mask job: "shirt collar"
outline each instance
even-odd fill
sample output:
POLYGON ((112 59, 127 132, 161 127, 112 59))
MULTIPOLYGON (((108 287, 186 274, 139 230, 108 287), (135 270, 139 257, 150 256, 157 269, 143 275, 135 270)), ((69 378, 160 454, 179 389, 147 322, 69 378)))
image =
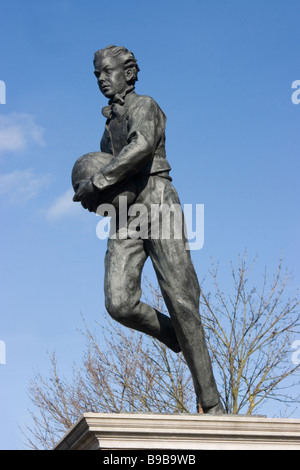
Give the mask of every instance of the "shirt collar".
POLYGON ((111 119, 114 115, 116 116, 118 120, 121 120, 126 112, 128 103, 129 102, 131 97, 134 93, 134 86, 132 86, 126 90, 122 95, 118 94, 116 94, 113 98, 109 100, 109 104, 106 106, 102 108, 102 113, 107 119, 111 119))

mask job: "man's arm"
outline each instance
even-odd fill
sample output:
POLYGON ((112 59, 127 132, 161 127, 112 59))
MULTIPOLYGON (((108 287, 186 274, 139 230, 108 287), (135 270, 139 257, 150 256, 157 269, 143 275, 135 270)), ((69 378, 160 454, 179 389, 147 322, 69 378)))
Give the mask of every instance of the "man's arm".
POLYGON ((103 190, 111 186, 121 182, 137 173, 153 158, 155 150, 164 130, 164 122, 162 118, 162 113, 156 103, 149 97, 138 97, 129 113, 128 120, 129 129, 128 136, 128 143, 115 158, 103 168, 101 172, 93 176, 91 180, 93 185, 99 190, 103 190))

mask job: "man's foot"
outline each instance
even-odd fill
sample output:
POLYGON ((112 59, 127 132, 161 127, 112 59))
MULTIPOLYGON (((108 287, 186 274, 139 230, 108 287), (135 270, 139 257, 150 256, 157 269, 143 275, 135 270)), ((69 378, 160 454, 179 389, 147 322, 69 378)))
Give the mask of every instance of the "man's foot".
POLYGON ((203 411, 205 414, 216 415, 221 415, 226 414, 226 413, 220 401, 218 404, 210 408, 203 409, 203 411))

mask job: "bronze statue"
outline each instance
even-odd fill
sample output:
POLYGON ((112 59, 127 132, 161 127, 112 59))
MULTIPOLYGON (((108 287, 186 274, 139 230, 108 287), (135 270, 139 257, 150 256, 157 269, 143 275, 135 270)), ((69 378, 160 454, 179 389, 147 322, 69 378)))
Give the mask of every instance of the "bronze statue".
MULTIPOLYGON (((177 353, 182 351, 191 372, 195 389, 198 411, 210 414, 220 414, 224 413, 215 381, 199 312, 200 289, 189 251, 186 247, 187 240, 183 229, 181 237, 174 237, 174 229, 167 240, 162 236, 151 237, 151 230, 137 237, 120 236, 123 227, 118 223, 114 229, 114 237, 109 237, 105 262, 105 302, 108 313, 116 320, 122 324, 157 338, 177 353), (141 276, 143 267, 148 256, 150 256, 170 317, 165 315, 141 301, 141 276)), ((156 102, 150 96, 142 96, 135 93, 135 84, 138 78, 139 69, 134 54, 123 47, 109 46, 96 52, 94 58, 95 75, 101 92, 109 99, 109 104, 101 110, 106 119, 105 129, 101 142, 101 151, 85 155, 83 160, 93 163, 86 173, 73 169, 74 201, 80 201, 84 208, 94 212, 101 202, 111 200, 118 194, 129 194, 129 204, 143 204, 148 210, 153 204, 180 205, 179 197, 171 182, 170 172, 171 168, 166 158, 165 145, 165 131, 166 117, 156 102), (99 159, 99 167, 92 165, 99 159)), ((128 215, 127 227, 133 217, 128 215)))

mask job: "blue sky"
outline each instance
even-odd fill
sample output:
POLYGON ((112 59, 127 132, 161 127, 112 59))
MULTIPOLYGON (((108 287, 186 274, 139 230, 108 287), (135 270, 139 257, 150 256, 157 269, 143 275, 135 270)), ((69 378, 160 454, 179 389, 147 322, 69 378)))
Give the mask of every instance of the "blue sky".
MULTIPOLYGON (((141 70, 135 91, 154 97, 167 116, 167 155, 172 167, 173 181, 183 204, 205 204, 205 240, 203 249, 191 253, 200 279, 206 274, 212 257, 219 261, 225 288, 230 282, 230 263, 247 247, 249 259, 258 254, 257 275, 259 280, 265 266, 272 275, 282 254, 285 265, 295 274, 290 289, 291 296, 299 285, 299 166, 300 106, 292 103, 292 81, 300 79, 299 60, 299 3, 295 0, 130 0, 126 1, 78 0, 0 0, 1 25, 0 36, 0 79, 6 83, 6 104, 0 104, 0 129, 1 305, 0 340, 6 344, 6 364, 0 364, 0 449, 18 449, 23 447, 19 426, 29 421, 27 387, 36 369, 46 374, 49 366, 47 352, 56 351, 63 372, 68 373, 74 360, 80 359, 85 344, 77 330, 82 327, 81 312, 90 324, 104 311, 103 288, 103 265, 106 243, 96 237, 97 217, 84 211, 71 201, 70 173, 75 160, 84 153, 98 150, 104 124, 101 109, 107 102, 99 92, 93 72, 93 53, 109 44, 123 45, 134 52, 141 70)), ((293 416, 300 417, 299 410, 293 416)))

